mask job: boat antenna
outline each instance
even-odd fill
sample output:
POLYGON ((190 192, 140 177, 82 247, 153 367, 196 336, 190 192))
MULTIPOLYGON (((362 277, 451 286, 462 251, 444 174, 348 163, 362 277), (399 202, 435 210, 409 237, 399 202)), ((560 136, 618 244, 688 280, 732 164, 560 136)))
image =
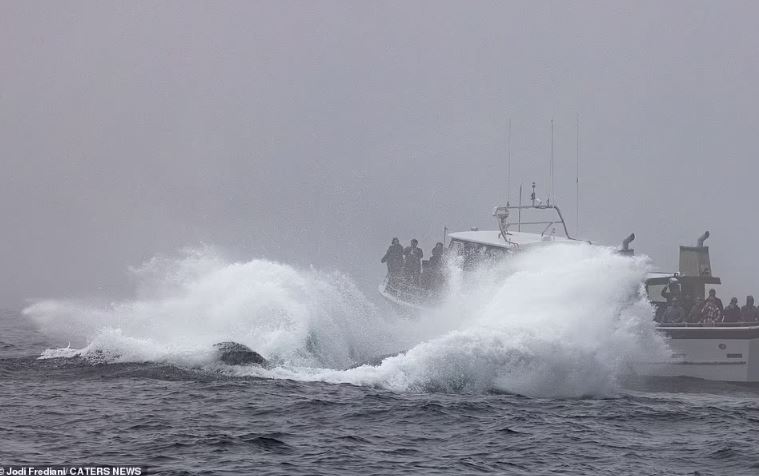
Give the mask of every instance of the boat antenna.
POLYGON ((551 122, 551 149, 549 173, 550 177, 550 191, 549 195, 550 201, 555 202, 554 175, 554 121, 552 117, 551 122))
POLYGON ((577 112, 576 121, 576 233, 579 237, 580 231, 580 215, 579 211, 580 207, 580 184, 579 180, 580 166, 580 116, 577 112))
POLYGON ((507 147, 507 205, 510 200, 510 186, 511 174, 510 170, 511 166, 511 119, 509 119, 508 124, 507 147))
POLYGON ((523 187, 521 183, 520 185, 519 190, 519 197, 518 218, 518 231, 522 232, 521 231, 521 220, 522 200, 522 191, 523 187))

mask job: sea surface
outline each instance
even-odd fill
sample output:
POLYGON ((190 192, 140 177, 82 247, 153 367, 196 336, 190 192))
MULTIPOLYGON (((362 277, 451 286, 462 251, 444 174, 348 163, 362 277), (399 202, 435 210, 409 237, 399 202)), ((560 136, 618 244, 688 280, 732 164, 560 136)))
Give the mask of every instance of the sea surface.
POLYGON ((650 308, 635 287, 646 264, 580 248, 517 259, 507 267, 473 277, 453 294, 457 298, 424 316, 395 316, 363 295, 345 278, 260 260, 237 264, 197 255, 141 270, 142 285, 132 300, 114 303, 50 300, 33 303, 21 312, 0 311, 0 465, 142 465, 153 474, 383 474, 759 475, 759 386, 711 382, 683 378, 660 380, 629 376, 627 363, 668 344, 657 341, 650 308), (259 352, 271 362, 267 367, 226 365, 215 360, 212 343, 233 339, 259 352))
POLYGON ((628 382, 615 396, 602 398, 531 398, 498 392, 479 394, 435 392, 396 392, 366 386, 233 376, 157 363, 93 363, 79 359, 36 359, 50 344, 17 314, 6 312, 0 321, 0 464, 124 464, 149 466, 149 471, 162 474, 521 474, 759 475, 759 387, 684 379, 628 382))

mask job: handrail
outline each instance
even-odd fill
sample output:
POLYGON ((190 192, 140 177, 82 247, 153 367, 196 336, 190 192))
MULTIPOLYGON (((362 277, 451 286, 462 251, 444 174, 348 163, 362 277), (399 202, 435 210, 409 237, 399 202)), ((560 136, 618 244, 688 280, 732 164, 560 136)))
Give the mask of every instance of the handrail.
POLYGON ((541 233, 541 237, 545 235, 546 231, 555 223, 553 222, 549 222, 546 227, 545 227, 541 233))
POLYGON ((707 324, 702 322, 694 323, 683 322, 677 323, 659 323, 658 327, 666 327, 689 328, 729 328, 752 327, 759 327, 759 322, 754 321, 746 322, 716 322, 707 324))
MULTIPOLYGON (((524 209, 531 209, 543 211, 546 210, 555 210, 557 214, 565 235, 569 240, 577 240, 569 232, 567 226, 560 209, 557 205, 521 205, 515 206, 507 205, 504 207, 496 207, 501 209, 512 210, 512 209, 520 211, 524 209)), ((525 222, 521 222, 521 212, 519 222, 504 221, 502 231, 504 230, 508 231, 508 228, 513 225, 531 225, 548 224, 548 225, 541 235, 552 225, 558 222, 554 221, 547 221, 525 222)), ((508 218, 507 214, 504 218, 508 218)))

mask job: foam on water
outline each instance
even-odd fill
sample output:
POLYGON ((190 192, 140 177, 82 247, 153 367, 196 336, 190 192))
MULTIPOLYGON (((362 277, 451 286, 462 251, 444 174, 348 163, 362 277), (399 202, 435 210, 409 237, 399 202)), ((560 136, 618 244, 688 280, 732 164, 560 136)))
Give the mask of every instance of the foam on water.
POLYGON ((476 392, 499 390, 534 396, 607 395, 615 390, 617 378, 627 371, 629 363, 666 350, 654 327, 651 308, 640 285, 647 270, 647 259, 623 257, 608 249, 583 245, 553 245, 465 274, 453 265, 449 271, 447 299, 437 307, 410 320, 380 313, 344 274, 302 270, 263 259, 231 264, 209 250, 189 252, 179 260, 157 258, 134 270, 138 283, 137 299, 99 307, 71 301, 40 301, 24 311, 48 333, 59 338, 88 340, 86 348, 75 351, 68 349, 46 351, 45 357, 102 354, 119 361, 167 361, 182 365, 212 365, 213 343, 230 339, 245 344, 275 363, 274 368, 243 367, 226 369, 234 374, 377 386, 399 391, 439 391, 476 392), (384 360, 380 365, 341 370, 369 358, 404 349, 408 351, 384 360))
MULTIPOLYGON (((73 301, 40 301, 24 310, 24 314, 33 319, 45 333, 62 340, 87 341, 87 346, 77 352, 85 355, 96 352, 110 354, 116 361, 166 361, 199 366, 214 356, 213 343, 233 340, 253 348, 273 361, 303 366, 344 367, 391 349, 375 339, 383 334, 383 321, 377 318, 376 309, 356 288, 350 279, 339 273, 325 273, 314 270, 297 270, 289 266, 265 260, 254 260, 247 262, 227 262, 212 249, 186 250, 180 259, 155 258, 132 271, 137 281, 137 297, 133 300, 102 305, 73 301)), ((71 355, 72 350, 48 351, 43 356, 71 355)))

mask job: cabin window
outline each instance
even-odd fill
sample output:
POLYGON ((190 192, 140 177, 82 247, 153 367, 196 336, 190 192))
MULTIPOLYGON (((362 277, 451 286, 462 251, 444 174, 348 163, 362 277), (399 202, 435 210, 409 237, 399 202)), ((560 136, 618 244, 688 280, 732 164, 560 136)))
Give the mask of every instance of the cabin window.
POLYGON ((666 299, 662 296, 662 292, 666 286, 666 282, 661 284, 650 284, 646 286, 649 300, 653 303, 666 303, 666 299))

